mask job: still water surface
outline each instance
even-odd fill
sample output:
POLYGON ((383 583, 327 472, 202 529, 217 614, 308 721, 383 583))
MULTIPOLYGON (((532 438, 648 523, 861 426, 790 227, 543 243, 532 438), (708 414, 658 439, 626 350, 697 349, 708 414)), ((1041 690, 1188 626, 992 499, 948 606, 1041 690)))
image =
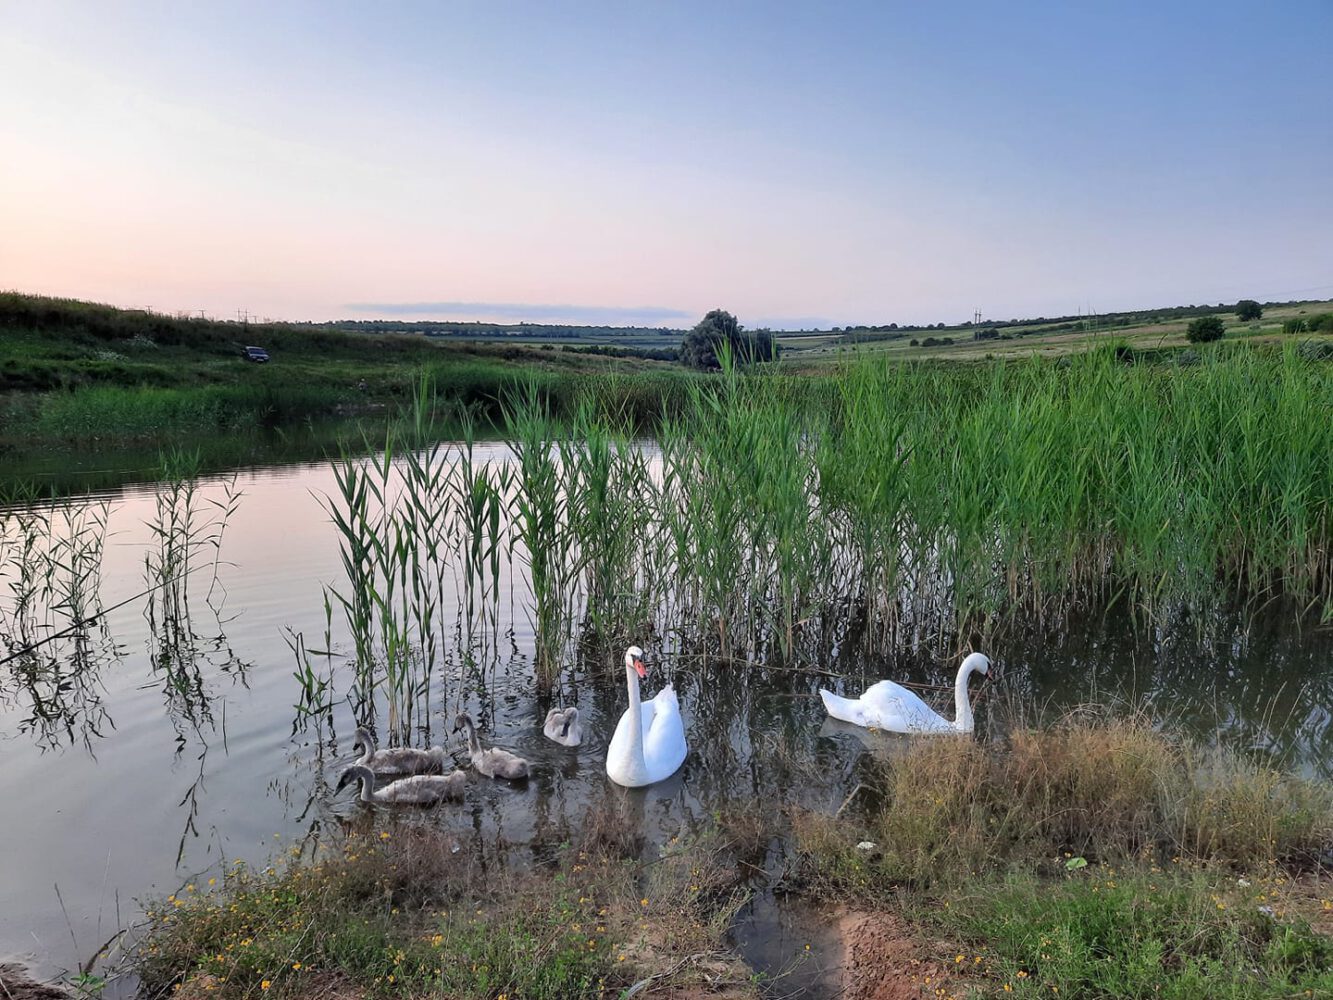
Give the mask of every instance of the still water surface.
MULTIPOLYGON (((227 524, 214 587, 210 571, 192 577, 187 628, 175 631, 146 615, 144 556, 152 548, 153 486, 127 486, 100 494, 111 504, 99 597, 109 612, 81 643, 53 642, 37 675, 14 662, 0 667, 0 961, 20 960, 45 977, 78 968, 117 930, 134 922, 147 898, 201 885, 239 859, 255 865, 362 812, 351 791, 331 792, 350 755, 351 709, 335 706, 331 726, 294 726, 299 691, 290 636, 300 632, 312 648, 324 645, 324 589, 342 581, 338 538, 319 499, 336 488, 327 464, 302 464, 238 472, 243 498, 227 524), (164 652, 191 665, 186 674, 162 669, 164 652)), ((579 705, 587 736, 576 750, 545 741, 539 723, 550 703, 537 697, 531 664, 534 645, 521 587, 504 588, 497 653, 467 690, 467 705, 482 722, 484 738, 532 759, 535 776, 518 788, 471 776, 465 801, 429 814, 466 846, 505 850, 520 864, 571 837, 590 808, 603 805, 626 812, 645 830, 647 849, 704 824, 715 805, 757 798, 833 810, 876 754, 893 752, 895 737, 871 735, 826 719, 815 692, 831 678, 793 669, 706 668, 644 637, 654 667, 645 691, 672 680, 680 696, 691 752, 682 771, 664 783, 629 794, 609 784, 603 769, 605 746, 626 701, 622 685, 567 671, 558 699, 579 705)), ((1149 630, 1118 613, 1077 623, 1057 636, 1031 629, 990 650, 997 670, 979 709, 978 734, 993 737, 1014 719, 1090 701, 1122 700, 1209 740, 1261 754, 1320 777, 1333 777, 1333 729, 1328 692, 1333 689, 1333 642, 1327 629, 1296 627, 1293 614, 1280 612, 1243 626, 1237 621, 1149 630)), ((848 674, 847 691, 883 676, 949 685, 957 662, 890 650, 855 662, 814 665, 848 674)), ((419 742, 445 740, 449 728, 437 705, 419 742)), ((201 482, 200 501, 225 497, 224 479, 201 482)), ((479 447, 478 460, 508 461, 508 450, 499 444, 479 447)), ((752 907, 742 938, 766 926, 752 907)), ((346 649, 346 632, 334 615, 332 643, 346 649)), ((465 650, 453 650, 445 662, 462 663, 465 650)))

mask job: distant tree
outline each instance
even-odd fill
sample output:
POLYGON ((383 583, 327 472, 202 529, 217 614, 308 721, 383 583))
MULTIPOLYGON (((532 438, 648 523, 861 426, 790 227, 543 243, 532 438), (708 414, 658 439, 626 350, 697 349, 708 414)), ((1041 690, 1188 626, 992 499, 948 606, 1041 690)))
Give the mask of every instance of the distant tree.
POLYGON ((772 334, 769 330, 744 331, 734 316, 725 310, 717 309, 711 311, 683 338, 678 355, 680 362, 691 367, 703 369, 716 369, 721 367, 719 356, 722 343, 728 345, 734 360, 740 364, 773 360, 777 352, 772 334))
POLYGON ((1190 343, 1199 343, 1215 341, 1221 339, 1225 332, 1225 325, 1219 316, 1205 316, 1191 321, 1187 327, 1186 338, 1190 343))
POLYGON ((1255 300, 1249 299, 1239 300, 1235 308, 1235 312, 1239 321, 1246 322, 1261 318, 1263 311, 1262 306, 1255 300))

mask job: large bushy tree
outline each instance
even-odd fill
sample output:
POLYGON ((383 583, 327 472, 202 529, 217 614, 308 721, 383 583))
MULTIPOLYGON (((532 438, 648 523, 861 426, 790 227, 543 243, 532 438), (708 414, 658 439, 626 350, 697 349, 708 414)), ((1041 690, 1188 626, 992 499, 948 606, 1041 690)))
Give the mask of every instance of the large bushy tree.
POLYGON ((739 364, 773 360, 776 355, 776 345, 769 330, 745 331, 733 315, 725 310, 716 309, 709 312, 682 340, 678 358, 683 364, 700 369, 716 369, 721 367, 722 345, 727 345, 734 361, 739 364))
POLYGON ((1262 305, 1255 300, 1249 299, 1239 300, 1236 306, 1235 311, 1237 317, 1240 321, 1245 322, 1260 319, 1263 313, 1262 305))
POLYGON ((1225 332, 1225 325, 1219 316, 1204 316, 1190 322, 1187 328, 1186 335, 1187 340, 1192 343, 1198 343, 1215 341, 1221 339, 1225 332))

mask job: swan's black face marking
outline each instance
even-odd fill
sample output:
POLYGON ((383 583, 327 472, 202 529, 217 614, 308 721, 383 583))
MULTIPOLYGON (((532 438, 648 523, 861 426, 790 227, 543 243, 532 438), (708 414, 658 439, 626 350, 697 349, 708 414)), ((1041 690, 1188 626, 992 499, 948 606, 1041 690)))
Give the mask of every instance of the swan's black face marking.
POLYGON ((349 771, 343 773, 335 790, 335 794, 341 792, 346 786, 352 782, 353 778, 353 772, 349 771))
POLYGON ((566 718, 560 734, 562 738, 567 737, 573 721, 572 716, 567 716, 566 718))

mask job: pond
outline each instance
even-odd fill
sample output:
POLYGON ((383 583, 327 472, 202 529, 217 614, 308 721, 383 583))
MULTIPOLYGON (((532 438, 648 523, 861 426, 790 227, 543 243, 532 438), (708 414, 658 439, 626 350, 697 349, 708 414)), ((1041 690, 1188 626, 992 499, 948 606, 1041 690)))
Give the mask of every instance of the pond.
MULTIPOLYGON (((340 483, 329 464, 271 466, 198 479, 188 487, 199 528, 189 578, 151 591, 163 558, 164 484, 124 486, 42 505, 45 543, 101 537, 63 558, 96 560, 95 594, 71 595, 58 581, 23 627, 14 555, 21 510, 6 510, 10 562, 0 584, 0 627, 12 653, 29 641, 52 640, 0 666, 0 962, 20 960, 42 977, 75 970, 140 913, 149 896, 200 890, 236 861, 263 866, 288 849, 352 822, 364 811, 351 790, 334 795, 360 710, 353 673, 332 666, 351 652, 355 641, 332 592, 347 593, 340 535, 329 514, 340 483), (73 599, 104 610, 94 623, 62 637, 60 602, 73 599), (312 712, 309 667, 327 686, 312 712)), ((503 560, 486 609, 465 623, 468 598, 456 574, 442 579, 430 630, 435 645, 432 687, 414 689, 410 734, 417 745, 449 741, 454 712, 465 707, 479 722, 484 739, 531 759, 533 778, 515 787, 470 775, 464 801, 412 820, 441 824, 467 849, 483 844, 525 864, 558 847, 597 808, 615 809, 643 829, 645 851, 706 824, 716 806, 757 799, 834 811, 878 754, 892 753, 897 740, 827 720, 817 694, 820 685, 854 692, 880 676, 948 686, 958 658, 919 646, 782 661, 705 660, 665 623, 645 621, 638 640, 649 652, 648 693, 670 681, 679 694, 691 752, 682 770, 665 782, 629 793, 609 783, 604 770, 605 746, 627 699, 615 649, 567 659, 547 694, 535 680, 538 646, 525 580, 529 560, 521 553, 503 560), (540 722, 551 704, 578 704, 587 736, 571 750, 543 739, 540 722)), ((979 738, 993 738, 1016 720, 1053 715, 1084 702, 1122 702, 1209 741, 1251 751, 1322 778, 1331 776, 1333 645, 1328 629, 1300 626, 1291 610, 1150 626, 1119 608, 1048 627, 1011 628, 988 649, 996 669, 977 706, 979 738)), ((515 462, 506 444, 476 444, 473 460, 496 469, 515 462)), ((782 920, 749 908, 741 936, 782 920)), ((376 718, 388 708, 372 690, 376 718)))

